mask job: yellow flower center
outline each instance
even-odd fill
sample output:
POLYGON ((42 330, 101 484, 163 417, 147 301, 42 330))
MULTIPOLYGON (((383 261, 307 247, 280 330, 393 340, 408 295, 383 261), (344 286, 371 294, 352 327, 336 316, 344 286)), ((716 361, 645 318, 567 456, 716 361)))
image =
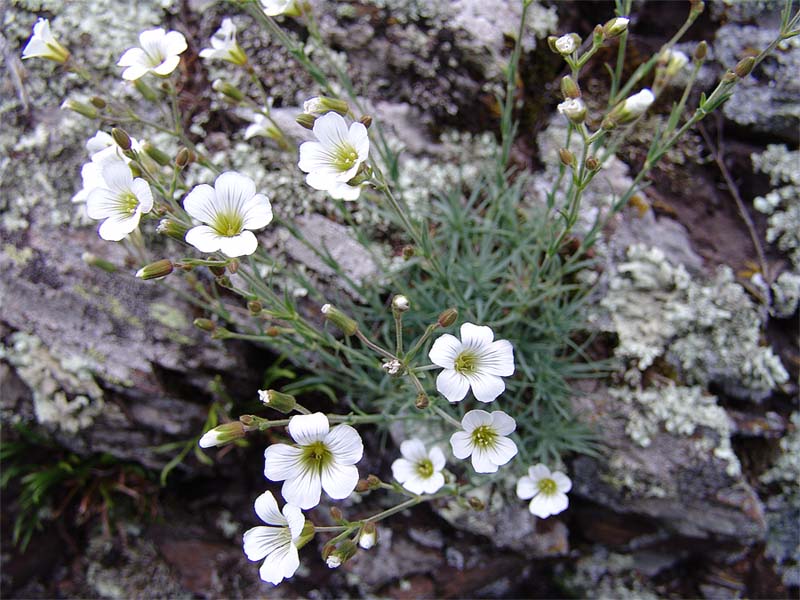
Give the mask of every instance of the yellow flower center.
POLYGON ((332 454, 325 444, 321 441, 316 441, 302 447, 303 452, 301 458, 303 463, 312 470, 317 472, 321 472, 323 468, 331 462, 332 458, 332 454))
POLYGON ((219 235, 227 237, 232 237, 241 233, 243 226, 243 217, 239 214, 235 212, 219 212, 211 225, 211 226, 219 235))
POLYGON ((133 215, 136 211, 139 205, 139 199, 131 192, 126 192, 120 196, 118 202, 118 208, 120 212, 129 215, 133 215))
POLYGON ((557 491, 558 487, 556 483, 553 479, 549 478, 540 479, 537 485, 540 493, 549 496, 555 494, 557 491))
POLYGON ((478 447, 485 448, 493 446, 498 435, 494 429, 487 425, 482 425, 472 430, 471 438, 474 445, 478 447))
POLYGON ((355 148, 350 144, 345 143, 336 147, 336 149, 333 154, 333 165, 338 171, 345 172, 351 169, 355 165, 358 160, 358 154, 355 148))
POLYGON ((473 374, 477 371, 478 365, 478 357, 474 352, 467 350, 459 354, 454 361, 454 368, 456 372, 466 375, 473 374))
POLYGON ((434 472, 434 468, 431 460, 426 458, 427 459, 423 459, 416 464, 416 468, 417 472, 421 477, 426 478, 430 478, 434 472))

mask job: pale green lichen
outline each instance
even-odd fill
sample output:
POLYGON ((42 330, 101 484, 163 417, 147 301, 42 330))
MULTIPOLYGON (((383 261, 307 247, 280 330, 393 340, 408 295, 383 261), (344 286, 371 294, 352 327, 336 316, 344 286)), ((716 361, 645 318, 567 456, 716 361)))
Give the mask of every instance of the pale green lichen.
POLYGON ((795 272, 785 271, 779 275, 771 287, 772 297, 771 313, 780 318, 787 318, 792 316, 797 309, 800 302, 800 274, 795 272))
MULTIPOLYGON (((74 433, 89 426, 102 411, 104 406, 103 393, 93 378, 94 363, 81 356, 58 356, 52 353, 37 336, 21 332, 17 332, 10 335, 7 345, 0 345, 0 358, 8 361, 32 392, 35 416, 40 424, 56 428, 68 433, 74 433)), ((11 421, 15 419, 15 415, 10 415, 11 421)))
POLYGON ((580 559, 571 568, 561 567, 562 582, 570 592, 578 597, 590 597, 599 599, 630 600, 656 600, 661 597, 656 591, 648 587, 646 582, 638 572, 635 557, 629 554, 614 553, 598 546, 591 554, 580 559))

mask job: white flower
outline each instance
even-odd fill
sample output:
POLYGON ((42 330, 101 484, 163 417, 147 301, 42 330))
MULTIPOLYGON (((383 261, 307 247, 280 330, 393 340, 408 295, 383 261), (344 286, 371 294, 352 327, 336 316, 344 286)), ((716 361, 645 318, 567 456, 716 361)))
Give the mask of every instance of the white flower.
POLYGON ((265 450, 265 476, 272 481, 284 481, 282 493, 287 502, 297 505, 304 509, 311 509, 319 503, 322 488, 332 499, 344 499, 352 493, 358 481, 358 471, 355 465, 363 456, 363 444, 356 430, 348 425, 342 424, 330 429, 328 419, 322 412, 309 415, 296 415, 291 418, 287 428, 296 445, 274 444, 265 450))
MULTIPOLYGON (((95 135, 86 142, 85 146, 90 156, 90 160, 81 167, 82 189, 73 196, 72 202, 85 202, 92 191, 97 188, 105 186, 102 174, 102 164, 111 161, 122 162, 126 164, 130 163, 131 159, 125 156, 109 134, 99 130, 95 135)), ((133 150, 141 151, 142 144, 138 140, 131 138, 133 150)))
POLYGON ((259 518, 270 526, 256 526, 245 532, 243 538, 243 548, 248 560, 255 561, 265 559, 259 571, 261 579, 272 584, 279 584, 283 579, 292 577, 299 566, 299 558, 297 544, 305 524, 305 519, 300 508, 291 504, 285 504, 282 513, 278 509, 277 503, 271 492, 267 491, 258 497, 255 502, 255 510, 259 518))
POLYGON ((548 467, 542 464, 538 464, 529 468, 528 475, 520 478, 517 483, 516 490, 518 497, 522 499, 532 499, 529 505, 530 512, 538 517, 543 518, 560 513, 568 507, 568 498, 566 493, 570 491, 572 485, 570 479, 564 474, 558 471, 551 473, 548 467))
POLYGON ((585 118, 587 111, 586 103, 580 98, 568 98, 563 102, 558 104, 557 107, 558 112, 562 114, 572 121, 578 123, 582 122, 585 118))
POLYGON ((364 550, 368 550, 375 546, 377 542, 377 531, 374 524, 370 522, 363 527, 359 535, 358 542, 359 546, 364 550))
POLYGON ((494 333, 490 327, 465 323, 460 327, 461 341, 451 334, 443 334, 434 342, 429 353, 430 361, 444 369, 438 376, 436 382, 437 390, 453 403, 461 401, 466 395, 470 386, 477 401, 486 403, 494 400, 506 389, 502 377, 512 375, 514 371, 513 346, 506 340, 493 341, 494 333))
POLYGON ((221 174, 216 180, 213 188, 206 184, 197 185, 184 200, 184 208, 188 214, 206 224, 194 227, 186 233, 185 240, 202 252, 209 253, 219 251, 231 258, 251 254, 257 249, 258 242, 251 230, 261 229, 271 222, 273 216, 270 202, 264 194, 257 194, 254 182, 249 178, 239 173, 230 171, 221 174))
POLYGON ((394 461, 391 467, 393 476, 406 489, 415 494, 432 494, 439 490, 444 484, 444 478, 442 471, 445 465, 445 458, 443 452, 437 447, 433 447, 430 451, 426 451, 422 442, 418 439, 412 439, 401 442, 400 450, 403 457, 394 461))
POLYGON ((490 414, 482 410, 472 410, 465 414, 461 422, 463 430, 455 433, 451 436, 450 441, 454 455, 461 460, 471 456, 474 469, 479 473, 492 473, 497 471, 499 467, 510 461, 517 453, 517 446, 513 441, 505 437, 514 431, 516 427, 514 419, 502 411, 495 411, 490 414))
POLYGON ((237 420, 229 423, 225 423, 209 430, 199 440, 198 445, 202 448, 208 448, 216 446, 222 446, 241 438, 245 437, 245 430, 243 424, 237 420))
POLYGON ((295 0, 261 0, 261 5, 265 14, 269 16, 276 16, 284 14, 295 16, 299 14, 299 10, 296 4, 295 0))
POLYGON ((70 53, 55 39, 50 30, 50 25, 48 20, 43 18, 39 18, 33 28, 33 35, 23 50, 22 59, 38 57, 45 58, 56 62, 63 63, 69 58, 70 53))
POLYGON ((276 140, 280 140, 284 137, 272 121, 265 115, 261 113, 253 113, 249 118, 254 122, 246 128, 244 136, 245 140, 258 136, 265 137, 276 140))
POLYGON ((220 27, 211 38, 211 44, 212 48, 205 48, 200 51, 199 56, 203 58, 224 60, 240 66, 246 64, 247 58, 243 50, 238 44, 236 40, 236 28, 233 22, 230 18, 224 18, 220 27))
POLYGON ((559 53, 563 55, 568 55, 574 52, 579 47, 580 39, 576 34, 566 34, 557 38, 554 44, 559 53))
POLYGON ((666 64, 665 70, 667 77, 674 77, 679 72, 688 64, 689 60, 686 54, 680 51, 674 50, 669 50, 662 58, 666 64))
POLYGON ((180 62, 179 55, 187 49, 187 42, 181 33, 174 31, 167 32, 163 29, 159 28, 143 31, 139 36, 140 47, 128 49, 122 56, 116 65, 126 67, 122 74, 123 79, 132 81, 140 78, 149 71, 161 76, 165 76, 173 72, 180 62))
POLYGON ((331 553, 326 560, 326 564, 330 569, 334 569, 340 567, 342 563, 341 557, 335 553, 331 553))
POLYGON ((645 88, 636 94, 632 95, 624 101, 623 110, 626 114, 626 117, 631 119, 639 116, 647 110, 654 101, 654 95, 650 89, 645 88))
POLYGON ((101 171, 103 184, 90 192, 87 199, 87 215, 93 219, 105 219, 99 229, 100 238, 111 241, 119 241, 136 229, 139 223, 141 215, 150 212, 153 206, 153 197, 149 185, 141 178, 133 178, 130 168, 123 161, 107 161, 102 164, 101 171))
POLYGON ((370 145, 366 127, 362 123, 354 122, 348 127, 343 117, 335 112, 330 112, 316 119, 312 130, 318 141, 303 142, 300 147, 299 168, 307 173, 306 181, 312 188, 328 192, 334 199, 355 200, 360 193, 360 186, 348 186, 347 182, 355 177, 362 163, 367 159, 370 145))

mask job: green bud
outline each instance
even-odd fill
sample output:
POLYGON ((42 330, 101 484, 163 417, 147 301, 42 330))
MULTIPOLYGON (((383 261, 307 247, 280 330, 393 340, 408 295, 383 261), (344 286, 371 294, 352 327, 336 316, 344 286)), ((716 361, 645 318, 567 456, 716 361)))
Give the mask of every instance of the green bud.
POLYGON ((194 326, 204 331, 210 332, 214 332, 216 329, 216 324, 212 321, 208 319, 204 318, 198 318, 193 321, 194 326))
POLYGON ((755 57, 750 56, 745 58, 738 62, 734 69, 736 76, 740 78, 744 78, 748 76, 752 71, 754 67, 755 63, 755 57))
POLYGON ((690 18, 695 19, 704 11, 705 5, 703 0, 690 0, 690 18))
POLYGON ((457 309, 453 308, 448 308, 442 312, 439 316, 437 320, 438 325, 443 328, 451 326, 456 321, 458 317, 458 313, 457 309))
POLYGON ((346 101, 338 99, 322 96, 309 99, 303 103, 303 112, 315 116, 321 116, 330 112, 336 112, 343 116, 347 115, 350 111, 350 107, 346 101))
POLYGON ((308 130, 312 130, 317 117, 313 115, 306 113, 300 113, 295 119, 297 123, 308 130))
POLYGON ((617 17, 609 20, 603 27, 604 39, 610 39, 619 36, 628 29, 629 19, 624 17, 617 17))
POLYGON ((179 241, 185 241, 185 235, 189 228, 171 219, 162 219, 156 229, 157 233, 170 237, 179 241))
POLYGON ((132 144, 130 137, 123 129, 114 127, 116 128, 112 128, 111 134, 113 139, 118 146, 124 151, 131 150, 132 144))
POLYGON ((94 253, 85 252, 80 256, 84 263, 90 266, 99 268, 107 272, 112 273, 117 272, 118 268, 112 263, 93 254, 94 253))
POLYGON ((723 75, 722 79, 722 83, 731 83, 736 82, 738 78, 736 74, 732 71, 728 71, 723 75))
POLYGON ((296 399, 293 395, 282 393, 271 389, 269 390, 259 390, 259 398, 266 406, 284 414, 288 414, 294 410, 297 404, 296 399))
POLYGON ((168 259, 163 259, 146 265, 137 271, 136 277, 144 280, 159 279, 167 276, 173 272, 174 266, 172 262, 168 259))
POLYGON ((410 260, 414 256, 416 252, 414 246, 410 245, 407 245, 402 248, 402 256, 404 260, 410 260))
POLYGON ((371 126, 373 121, 373 118, 369 115, 362 115, 358 122, 362 123, 368 130, 371 126))
POLYGON ((376 475, 370 474, 367 478, 366 482, 370 490, 374 490, 380 488, 382 482, 376 475))
POLYGON ((481 511, 485 509, 485 503, 476 496, 471 496, 468 498, 468 502, 471 508, 476 511, 481 511))
POLYGON ((349 317, 330 304, 325 304, 321 309, 321 311, 327 320, 331 321, 334 325, 340 329, 345 335, 350 336, 355 334, 358 329, 357 323, 349 317))
POLYGON ((425 392, 419 392, 415 400, 415 407, 420 410, 422 410, 428 407, 430 403, 428 396, 425 392))
POLYGON ((207 448, 215 446, 221 446, 227 444, 244 437, 246 433, 243 424, 239 421, 228 423, 220 425, 206 432, 199 441, 199 446, 203 448, 207 448))
POLYGON ((102 110, 103 109, 107 106, 107 104, 104 99, 98 96, 93 96, 90 100, 91 104, 95 107, 102 110))
POLYGON ((146 83, 141 77, 140 79, 135 80, 134 85, 136 89, 142 96, 142 97, 148 101, 153 102, 157 101, 159 97, 158 93, 146 83))
POLYGON ((604 31, 602 26, 598 24, 595 27, 593 31, 593 46, 597 46, 601 45, 604 39, 604 31))
POLYGON ((562 78, 561 84, 561 88, 562 94, 565 99, 576 99, 581 97, 581 92, 580 88, 577 83, 570 76, 566 76, 562 78))
POLYGON ((143 150, 147 156, 151 158, 157 163, 162 166, 166 166, 172 163, 171 157, 151 144, 150 142, 145 142, 143 145, 143 150))
POLYGON ((217 79, 212 84, 212 89, 215 91, 224 95, 235 102, 241 102, 244 98, 244 94, 237 88, 230 83, 219 79, 217 79))
POLYGON ((574 155, 566 148, 560 148, 559 151, 559 157, 562 163, 566 166, 574 166, 575 161, 574 155))
POLYGON ((694 59, 697 61, 701 61, 705 59, 707 54, 708 49, 708 45, 706 41, 700 41, 697 46, 694 53, 694 59))
POLYGON ((247 302, 247 307, 250 313, 255 316, 260 314, 263 310, 263 306, 261 302, 256 300, 247 302))
POLYGON ((595 171, 600 168, 600 161, 595 157, 591 156, 586 159, 586 166, 590 171, 595 171))
POLYGON ((182 169, 186 167, 191 161, 191 155, 190 151, 186 147, 182 147, 178 152, 175 158, 175 166, 182 169))
POLYGON ((97 118, 99 114, 97 108, 89 104, 69 99, 63 102, 61 106, 62 109, 70 110, 87 118, 92 119, 97 118))
POLYGON ((560 54, 555 44, 558 38, 557 36, 551 35, 547 37, 547 42, 549 47, 552 52, 556 54, 560 54))

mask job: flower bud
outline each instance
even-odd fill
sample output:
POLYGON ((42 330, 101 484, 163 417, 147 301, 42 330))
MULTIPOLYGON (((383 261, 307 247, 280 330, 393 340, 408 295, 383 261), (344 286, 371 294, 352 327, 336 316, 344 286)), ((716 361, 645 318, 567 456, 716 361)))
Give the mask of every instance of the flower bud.
POLYGON ((227 266, 227 268, 228 272, 232 274, 236 274, 238 271, 240 264, 240 262, 238 258, 234 258, 232 259, 231 259, 227 266))
POLYGON ((367 481, 362 479, 360 479, 357 483, 355 490, 358 493, 364 493, 368 491, 370 491, 370 487, 367 481))
POLYGON ((156 229, 157 233, 170 237, 179 241, 184 241, 186 232, 188 231, 188 227, 170 219, 162 219, 156 229))
POLYGON ((387 374, 392 376, 396 375, 401 372, 402 367, 402 363, 397 359, 393 359, 387 361, 382 364, 382 368, 387 374))
POLYGON ((592 171, 595 171, 600 168, 600 162, 597 158, 593 156, 589 156, 586 160, 585 164, 588 169, 592 171))
POLYGON ((468 498, 468 502, 471 508, 476 511, 481 511, 485 509, 485 503, 476 496, 471 496, 468 498))
POLYGON ((150 142, 145 142, 142 147, 144 153, 161 166, 166 166, 172 163, 171 157, 151 144, 150 142))
POLYGON ((134 85, 136 89, 142 96, 146 100, 150 102, 154 102, 158 100, 158 93, 144 81, 145 80, 141 78, 134 81, 134 85))
POLYGON ((313 114, 302 113, 296 117, 295 120, 298 124, 307 129, 312 131, 316 118, 313 114))
POLYGON ((617 17, 608 21, 603 27, 604 39, 610 39, 619 36, 628 29, 629 19, 624 17, 617 17))
POLYGON ((739 61, 733 70, 737 77, 742 78, 747 77, 752 71, 754 67, 755 63, 755 57, 749 56, 739 61))
POLYGON ((415 403, 415 407, 420 410, 422 410, 428 407, 430 402, 428 397, 425 392, 419 392, 416 398, 415 403))
POLYGON ((556 54, 560 54, 560 53, 556 46, 556 41, 558 40, 558 36, 551 35, 547 37, 547 42, 549 47, 552 52, 556 54))
POLYGON ((246 432, 243 424, 239 421, 228 423, 220 425, 206 432, 200 439, 198 443, 201 448, 208 448, 214 446, 221 446, 229 443, 244 437, 246 432))
POLYGON ((178 152, 175 158, 175 166, 181 169, 185 168, 191 161, 191 154, 187 147, 182 147, 178 152))
POLYGON ((558 105, 557 108, 558 112, 564 115, 572 122, 578 124, 582 123, 586 119, 587 109, 585 102, 580 98, 569 98, 558 105))
POLYGON ((110 273, 118 272, 116 265, 89 252, 85 252, 80 256, 84 263, 90 266, 99 268, 110 273))
POLYGON ((349 317, 330 304, 325 304, 321 309, 321 311, 327 320, 331 321, 334 325, 340 329, 345 335, 350 336, 355 334, 358 329, 357 323, 349 317))
POLYGON ((410 308, 410 303, 407 297, 403 295, 399 294, 393 297, 392 302, 392 310, 400 313, 408 311, 410 308))
POLYGON ((273 326, 268 328, 265 332, 267 336, 273 337, 277 337, 279 336, 281 332, 279 328, 277 327, 273 326))
POLYGON ((172 262, 168 259, 163 259, 144 266, 137 271, 135 276, 144 280, 159 279, 167 276, 173 272, 174 266, 172 262))
POLYGON ((580 88, 576 82, 570 76, 566 76, 562 78, 561 84, 561 88, 562 94, 565 99, 575 99, 581 97, 581 92, 580 88))
POLYGON ((690 0, 690 17, 693 19, 697 18, 704 10, 705 6, 703 0, 690 0))
POLYGON ((337 507, 333 505, 330 509, 330 514, 333 519, 338 522, 343 520, 343 514, 341 510, 337 507))
POLYGON ((98 96, 94 96, 90 99, 90 103, 95 107, 99 109, 104 109, 107 105, 106 101, 102 98, 98 96))
POLYGON ((225 275, 225 268, 224 266, 216 265, 210 265, 208 268, 215 277, 219 278, 225 275))
POLYGON ((402 248, 402 256, 404 260, 410 260, 414 256, 416 252, 414 246, 410 245, 407 245, 402 248))
POLYGON ((666 57, 665 73, 668 78, 674 77, 688 62, 688 57, 682 52, 673 50, 667 51, 666 57))
POLYGON ((737 76, 734 72, 729 70, 723 75, 722 80, 723 83, 732 83, 736 81, 737 81, 738 77, 737 76))
POLYGON ((258 390, 259 400, 266 406, 284 414, 288 414, 294 410, 297 404, 296 399, 293 395, 282 393, 272 389, 268 390, 258 390))
POLYGON ((649 107, 653 102, 655 98, 650 89, 645 88, 617 105, 606 117, 603 121, 602 126, 605 129, 612 129, 618 125, 632 121, 642 115, 649 107))
POLYGON ((566 166, 573 166, 575 162, 575 158, 573 154, 566 148, 560 148, 559 151, 559 157, 562 163, 566 166))
POLYGON ((374 490, 380 488, 382 482, 376 475, 370 474, 367 478, 366 482, 370 490, 374 490))
POLYGON ((377 543, 377 530, 374 522, 368 521, 363 526, 359 535, 358 543, 361 548, 367 550, 371 549, 377 543))
POLYGON ((563 35, 557 38, 553 44, 557 52, 563 56, 567 56, 573 53, 580 47, 581 41, 580 36, 574 33, 563 35))
POLYGON ((368 129, 372 126, 373 118, 369 115, 362 115, 359 120, 360 124, 361 123, 368 129))
POLYGON ((124 151, 130 150, 132 146, 131 138, 123 129, 114 127, 116 128, 112 128, 111 135, 115 143, 124 151))
POLYGON ((597 46, 601 45, 604 39, 604 33, 603 26, 598 24, 595 27, 593 31, 593 46, 597 46))
POLYGON ((693 58, 697 61, 701 61, 705 59, 707 55, 708 47, 707 41, 703 41, 699 42, 695 49, 693 58))
POLYGON ((247 302, 247 307, 250 313, 254 316, 258 315, 263 311, 263 307, 262 302, 255 300, 247 302))
POLYGON ((337 547, 326 556, 326 563, 328 567, 332 569, 337 568, 355 555, 357 551, 357 547, 354 542, 346 539, 339 543, 337 547))
POLYGON ((244 94, 237 88, 230 83, 219 79, 217 79, 212 84, 212 89, 217 92, 222 94, 235 102, 241 102, 244 98, 244 94))
POLYGON ((61 105, 61 109, 70 110, 87 118, 92 119, 97 118, 99 114, 97 108, 89 104, 70 99, 66 99, 61 105))
POLYGON ((443 328, 451 326, 456 321, 458 317, 458 313, 457 309, 453 308, 448 308, 442 312, 439 316, 437 320, 437 324, 443 328))
POLYGON ((204 318, 198 318, 193 321, 194 326, 204 331, 210 332, 214 332, 216 328, 216 324, 212 321, 208 319, 204 318))
POLYGON ((314 97, 304 102, 303 107, 303 112, 315 116, 321 116, 330 112, 335 112, 343 116, 347 115, 350 111, 348 103, 342 100, 323 96, 314 97))

